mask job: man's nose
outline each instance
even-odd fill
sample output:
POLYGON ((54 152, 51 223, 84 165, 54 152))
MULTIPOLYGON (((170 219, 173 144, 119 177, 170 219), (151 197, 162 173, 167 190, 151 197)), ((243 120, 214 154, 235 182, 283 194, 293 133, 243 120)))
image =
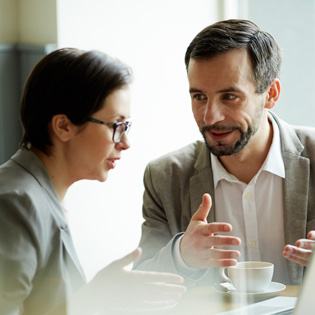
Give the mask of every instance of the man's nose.
POLYGON ((225 117, 222 107, 218 101, 214 100, 208 100, 208 101, 205 107, 204 115, 203 119, 205 124, 208 125, 213 125, 218 122, 223 121, 225 117))

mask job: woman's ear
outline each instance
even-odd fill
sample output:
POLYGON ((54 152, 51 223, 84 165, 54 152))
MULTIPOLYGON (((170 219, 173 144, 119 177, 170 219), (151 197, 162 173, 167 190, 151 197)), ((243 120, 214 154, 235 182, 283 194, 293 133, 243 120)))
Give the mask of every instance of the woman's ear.
POLYGON ((266 108, 270 109, 274 107, 279 98, 280 94, 281 87, 279 79, 275 78, 270 85, 268 91, 266 98, 265 108, 266 108))
POLYGON ((51 127, 53 135, 63 142, 67 142, 71 138, 73 125, 67 116, 63 114, 53 115, 51 122, 51 127))

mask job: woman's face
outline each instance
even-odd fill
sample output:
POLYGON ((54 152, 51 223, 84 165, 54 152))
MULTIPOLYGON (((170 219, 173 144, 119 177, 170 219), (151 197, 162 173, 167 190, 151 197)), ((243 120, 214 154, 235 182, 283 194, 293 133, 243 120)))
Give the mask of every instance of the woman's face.
MULTIPOLYGON (((91 122, 87 122, 82 129, 82 126, 76 126, 78 130, 70 145, 68 152, 71 157, 69 165, 71 169, 71 181, 74 182, 78 180, 85 179, 97 180, 102 182, 107 179, 109 170, 114 169, 117 161, 121 158, 121 151, 129 149, 130 145, 126 133, 118 144, 112 141, 114 129, 106 125, 91 122)), ((93 114, 92 118, 109 123, 126 122, 130 117, 130 89, 126 87, 114 91, 106 98, 101 109, 93 114)))

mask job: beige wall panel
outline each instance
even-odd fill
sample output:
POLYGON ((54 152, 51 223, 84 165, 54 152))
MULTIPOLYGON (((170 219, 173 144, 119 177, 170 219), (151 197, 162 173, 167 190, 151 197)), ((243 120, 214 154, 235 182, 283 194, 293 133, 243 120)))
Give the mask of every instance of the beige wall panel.
POLYGON ((18 8, 19 30, 19 42, 21 43, 34 44, 57 43, 57 23, 56 0, 18 0, 18 8))
POLYGON ((0 44, 9 44, 17 42, 18 38, 17 14, 17 0, 0 0, 0 44))

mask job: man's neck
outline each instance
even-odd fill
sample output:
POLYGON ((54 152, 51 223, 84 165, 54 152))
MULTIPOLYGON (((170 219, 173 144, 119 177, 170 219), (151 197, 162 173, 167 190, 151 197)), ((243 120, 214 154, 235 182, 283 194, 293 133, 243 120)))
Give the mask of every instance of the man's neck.
POLYGON ((219 159, 221 163, 228 172, 233 175, 241 181, 248 184, 251 180, 258 172, 265 160, 269 152, 272 142, 273 136, 273 132, 272 123, 268 120, 263 127, 261 125, 260 131, 256 133, 246 146, 239 152, 231 156, 221 156, 219 159))

